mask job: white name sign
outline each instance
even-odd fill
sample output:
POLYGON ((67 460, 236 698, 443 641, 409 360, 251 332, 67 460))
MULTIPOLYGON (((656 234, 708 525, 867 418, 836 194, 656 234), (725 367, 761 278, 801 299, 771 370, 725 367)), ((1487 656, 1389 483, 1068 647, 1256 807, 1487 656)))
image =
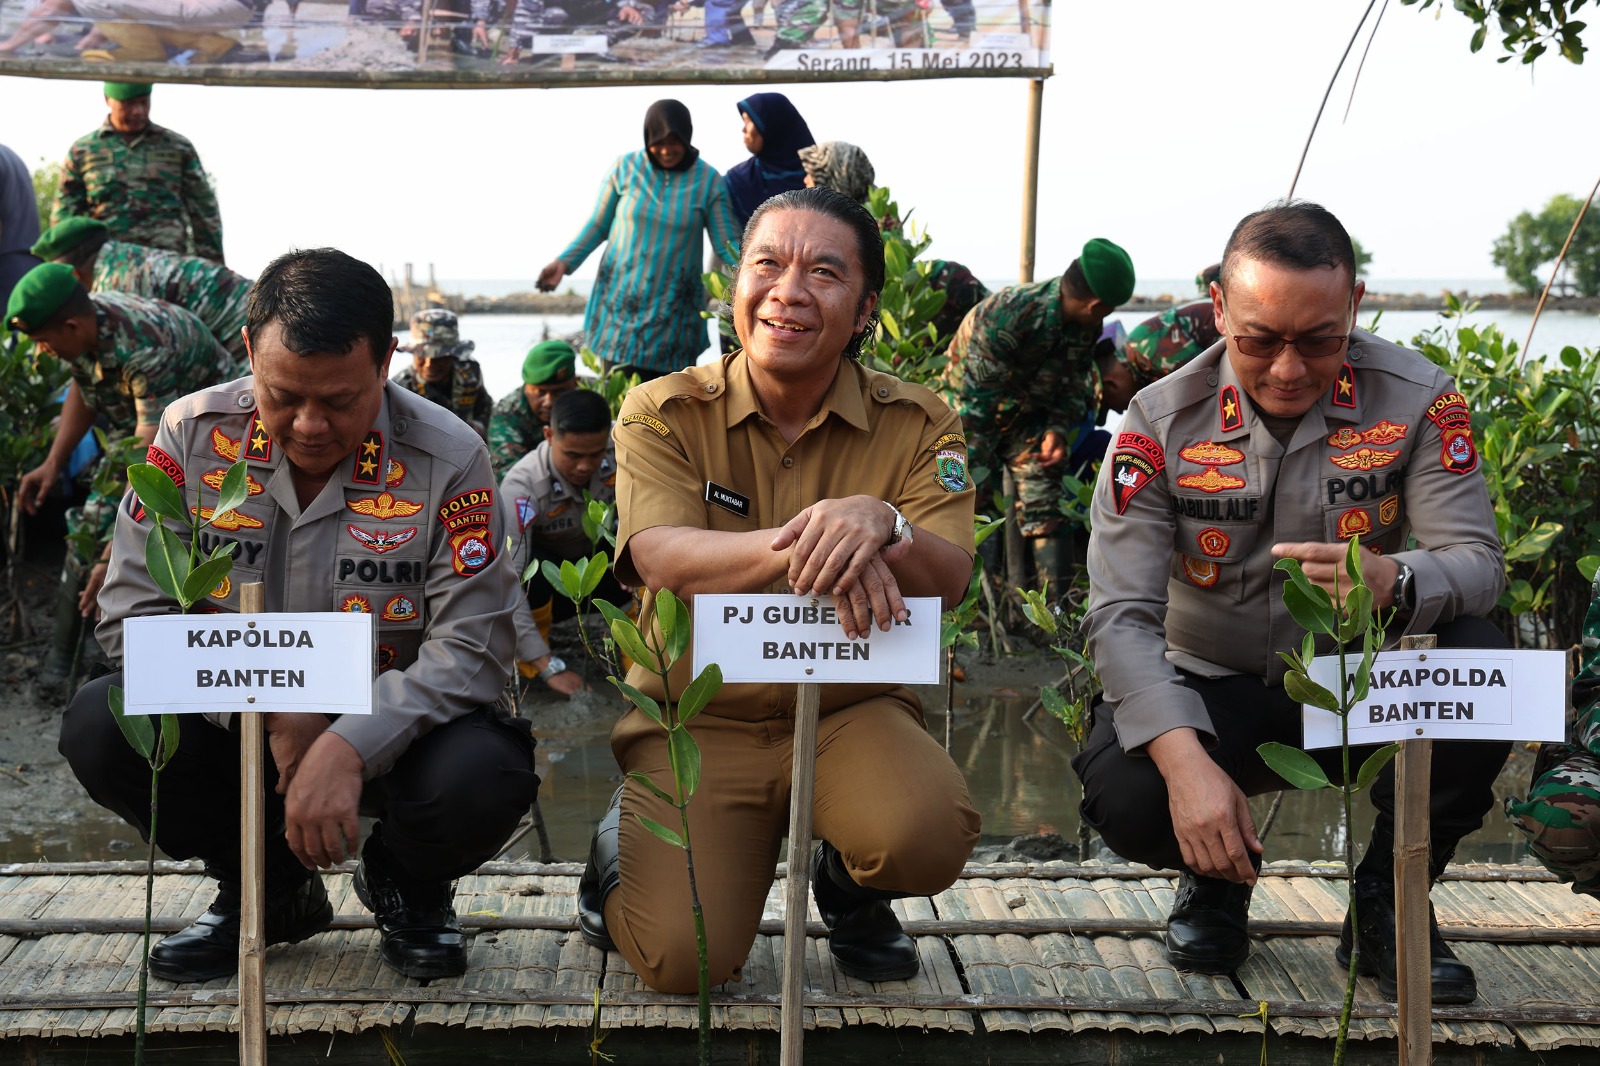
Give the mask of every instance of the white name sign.
POLYGON ((374 652, 370 614, 329 612, 145 616, 123 621, 125 713, 133 714, 228 712, 312 712, 333 715, 371 713, 374 652))
POLYGON ((934 597, 905 599, 910 618, 886 632, 873 628, 868 636, 846 640, 830 599, 790 595, 700 595, 693 600, 693 668, 696 675, 709 663, 718 663, 726 683, 875 683, 930 684, 939 682, 940 601, 934 597))
POLYGON ((534 35, 531 50, 536 54, 607 54, 609 50, 608 38, 604 35, 534 35))
MULTIPOLYGON (((1380 653, 1373 663, 1368 694, 1349 713, 1349 738, 1352 745, 1380 744, 1418 738, 1482 740, 1561 741, 1565 735, 1565 666, 1562 652, 1465 649, 1439 649, 1424 651, 1389 651, 1380 653)), ((1303 704, 1304 747, 1309 748, 1337 747, 1341 741, 1338 715, 1303 704)), ((1338 657, 1322 656, 1312 662, 1311 679, 1338 695, 1338 657)), ((1359 655, 1348 659, 1352 675, 1359 655)))

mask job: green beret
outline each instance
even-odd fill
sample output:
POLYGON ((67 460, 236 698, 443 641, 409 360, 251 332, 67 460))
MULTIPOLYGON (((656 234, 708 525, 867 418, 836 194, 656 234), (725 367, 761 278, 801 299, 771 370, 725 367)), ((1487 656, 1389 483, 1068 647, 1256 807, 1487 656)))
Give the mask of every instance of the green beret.
POLYGON ((6 323, 13 330, 29 333, 52 318, 80 286, 71 267, 64 264, 46 263, 35 267, 22 278, 11 292, 6 312, 6 323))
POLYGON ((561 383, 573 379, 576 359, 576 352, 570 344, 562 340, 548 340, 535 345, 529 350, 522 368, 522 378, 525 384, 538 385, 561 383))
POLYGON ((1111 241, 1096 237, 1084 245, 1079 259, 1081 271, 1092 293, 1103 303, 1112 308, 1120 306, 1132 296, 1135 283, 1134 267, 1126 251, 1111 241))
POLYGON ((154 87, 151 83, 119 82, 104 82, 103 89, 105 97, 120 101, 125 101, 151 95, 154 87))
POLYGON ((32 254, 45 261, 53 260, 98 236, 103 236, 109 232, 109 228, 103 221, 87 216, 71 216, 46 230, 31 248, 32 254))

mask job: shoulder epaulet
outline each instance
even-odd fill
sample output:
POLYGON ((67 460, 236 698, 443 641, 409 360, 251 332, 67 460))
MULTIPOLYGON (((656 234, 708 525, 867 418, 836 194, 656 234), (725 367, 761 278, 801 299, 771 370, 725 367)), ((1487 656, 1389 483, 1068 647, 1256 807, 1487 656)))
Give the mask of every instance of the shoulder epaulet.
POLYGON ((891 374, 864 370, 864 385, 868 394, 874 402, 885 405, 896 404, 913 404, 920 407, 930 419, 941 419, 949 413, 949 405, 935 393, 924 385, 906 381, 891 374))
POLYGON ((1176 371, 1139 391, 1138 401, 1152 423, 1197 403, 1206 402, 1215 397, 1218 386, 1218 366, 1224 348, 1219 342, 1176 371))
POLYGON ((483 447, 481 439, 467 424, 444 408, 400 387, 395 387, 388 390, 391 425, 391 441, 419 451, 463 469, 469 466, 475 453, 483 447))
POLYGON ((1352 335, 1348 357, 1358 374, 1363 371, 1375 371, 1389 374, 1420 385, 1431 386, 1446 377, 1448 373, 1420 353, 1363 331, 1357 331, 1352 335))

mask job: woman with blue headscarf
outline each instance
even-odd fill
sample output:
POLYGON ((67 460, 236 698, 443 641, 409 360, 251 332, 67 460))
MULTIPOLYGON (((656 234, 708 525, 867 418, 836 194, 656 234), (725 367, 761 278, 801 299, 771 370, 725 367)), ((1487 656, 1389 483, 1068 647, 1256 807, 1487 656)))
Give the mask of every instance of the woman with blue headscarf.
POLYGON ((805 172, 798 155, 799 150, 814 144, 814 139, 805 121, 787 97, 780 93, 758 93, 740 101, 737 106, 744 120, 744 142, 752 157, 730 169, 723 178, 740 232, 757 207, 771 196, 804 187, 805 172))

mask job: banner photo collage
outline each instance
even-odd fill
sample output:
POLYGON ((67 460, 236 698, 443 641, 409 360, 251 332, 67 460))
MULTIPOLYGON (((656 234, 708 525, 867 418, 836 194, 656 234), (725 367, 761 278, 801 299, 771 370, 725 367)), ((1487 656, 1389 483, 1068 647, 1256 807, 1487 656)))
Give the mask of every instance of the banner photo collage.
POLYGON ((1042 0, 0 0, 0 74, 119 80, 191 80, 267 84, 524 85, 852 80, 979 76, 1045 77, 1049 75, 1049 3, 1042 0))

